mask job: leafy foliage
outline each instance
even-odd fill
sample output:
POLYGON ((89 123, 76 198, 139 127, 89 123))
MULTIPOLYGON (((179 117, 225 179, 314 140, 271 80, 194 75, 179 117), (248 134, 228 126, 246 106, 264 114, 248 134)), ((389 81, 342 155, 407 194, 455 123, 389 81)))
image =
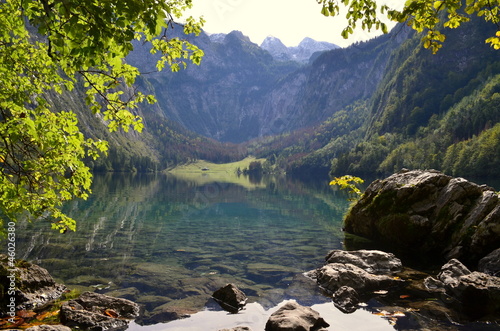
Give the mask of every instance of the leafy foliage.
MULTIPOLYGON (((494 29, 477 18, 473 18, 467 25, 470 29, 465 33, 455 30, 448 33, 448 41, 435 56, 419 46, 421 36, 416 34, 394 50, 381 49, 382 54, 391 53, 377 89, 365 100, 359 100, 336 113, 320 125, 276 137, 269 137, 250 143, 249 150, 261 157, 267 157, 270 165, 286 170, 287 174, 304 177, 308 175, 325 176, 329 168, 331 177, 338 177, 344 174, 359 176, 387 175, 403 168, 416 169, 432 168, 461 176, 492 176, 500 167, 498 142, 494 133, 499 122, 500 64, 497 53, 486 44, 472 47, 474 42, 487 36, 494 29)), ((318 82, 317 86, 311 85, 311 90, 323 90, 326 83, 318 82)), ((339 65, 339 60, 330 66, 339 65)), ((337 50, 340 56, 343 50, 337 50)))
POLYGON ((446 36, 441 29, 441 27, 454 29, 469 21, 471 15, 483 18, 486 22, 490 22, 497 26, 497 32, 485 40, 496 50, 500 49, 500 5, 499 1, 481 0, 444 0, 440 1, 430 0, 410 0, 406 2, 402 10, 397 10, 385 5, 378 8, 376 1, 372 0, 318 0, 322 7, 322 14, 326 16, 334 16, 340 14, 340 3, 347 8, 348 25, 342 32, 342 36, 346 38, 353 33, 359 20, 363 29, 380 29, 387 34, 387 25, 379 19, 379 14, 384 14, 391 20, 407 24, 418 32, 425 32, 422 37, 423 46, 435 53, 441 48, 446 36))
POLYGON ((362 194, 361 190, 355 185, 364 183, 364 180, 358 177, 353 176, 349 175, 345 175, 340 177, 335 177, 329 184, 333 186, 337 186, 341 189, 343 190, 347 190, 347 191, 351 196, 360 197, 362 194))
MULTIPOLYGON (((377 17, 377 3, 373 0, 340 0, 341 4, 347 7, 347 12, 346 17, 348 20, 348 26, 342 31, 341 35, 346 39, 348 38, 349 34, 353 34, 355 28, 356 28, 358 21, 361 21, 362 27, 365 31, 366 28, 369 32, 374 27, 377 29, 381 29, 384 33, 388 33, 387 25, 377 17)), ((321 0, 317 2, 322 3, 322 9, 321 13, 325 16, 335 16, 340 14, 340 10, 339 1, 335 0, 321 0)))
MULTIPOLYGON (((155 1, 151 0, 111 1, 68 0, 62 1, 43 1, 5 0, 0 5, 0 154, 0 208, 7 217, 15 219, 25 212, 34 217, 52 218, 52 227, 62 232, 75 229, 75 222, 60 211, 61 203, 75 197, 86 198, 90 192, 91 174, 83 160, 87 158, 94 159, 107 150, 107 144, 99 139, 86 139, 78 127, 76 115, 69 109, 56 111, 49 101, 50 93, 62 93, 67 90, 72 90, 79 79, 83 79, 86 90, 86 101, 93 113, 101 113, 111 132, 120 129, 127 131, 131 126, 140 131, 143 126, 141 119, 133 111, 143 101, 154 102, 154 97, 126 87, 132 85, 139 74, 138 69, 123 62, 123 58, 132 50, 132 40, 137 39, 152 43, 154 51, 162 53, 156 68, 161 69, 167 64, 175 72, 188 61, 199 64, 203 53, 199 48, 178 38, 168 39, 167 29, 191 4, 191 0, 155 1)), ((201 24, 190 18, 184 26, 184 33, 199 33, 201 24)))

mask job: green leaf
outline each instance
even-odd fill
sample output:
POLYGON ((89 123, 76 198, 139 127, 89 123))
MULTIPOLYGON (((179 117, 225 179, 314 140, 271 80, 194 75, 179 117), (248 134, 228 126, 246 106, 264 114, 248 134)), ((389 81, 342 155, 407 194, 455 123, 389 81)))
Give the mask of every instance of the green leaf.
MULTIPOLYGON (((174 68, 187 63, 179 58, 187 59, 196 64, 200 63, 203 52, 187 41, 173 40, 161 42, 162 29, 167 28, 166 11, 179 18, 191 4, 191 0, 158 1, 150 0, 105 0, 85 1, 75 0, 53 1, 4 0, 0 6, 0 68, 2 84, 0 91, 0 105, 2 112, 0 123, 0 140, 4 144, 0 150, 0 186, 0 210, 4 216, 16 221, 19 215, 30 215, 32 219, 48 219, 53 228, 62 232, 75 229, 75 221, 60 211, 61 204, 65 201, 76 198, 87 198, 90 193, 91 172, 84 162, 85 157, 96 158, 107 150, 107 143, 100 140, 86 139, 78 127, 75 113, 52 109, 53 92, 63 94, 65 88, 70 90, 82 77, 85 90, 85 101, 90 111, 97 113, 103 112, 110 131, 134 129, 140 131, 144 127, 141 118, 131 113, 140 101, 155 102, 154 96, 146 96, 129 88, 139 74, 140 70, 122 61, 133 48, 133 38, 153 42, 153 51, 160 51, 163 56, 157 67, 163 68, 165 61, 174 68), (39 39, 27 31, 33 27, 38 27, 39 39), (131 91, 126 97, 124 91, 131 91), (4 151, 11 151, 8 156, 4 151)), ((200 33, 203 20, 189 19, 185 32, 200 33)))
POLYGON ((433 5, 434 9, 438 10, 441 9, 442 5, 443 5, 443 1, 435 1, 433 5))

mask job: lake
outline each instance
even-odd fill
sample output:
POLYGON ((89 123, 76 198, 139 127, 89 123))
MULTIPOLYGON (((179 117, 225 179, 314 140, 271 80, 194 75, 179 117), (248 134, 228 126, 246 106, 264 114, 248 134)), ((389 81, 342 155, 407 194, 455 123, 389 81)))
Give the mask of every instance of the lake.
POLYGON ((243 325, 251 326, 253 330, 262 330, 269 315, 286 300, 293 300, 316 309, 331 325, 330 330, 365 330, 368 324, 371 330, 394 330, 394 321, 376 315, 379 309, 375 303, 350 315, 342 314, 302 273, 321 266, 329 249, 343 249, 342 219, 350 204, 346 195, 329 187, 328 181, 307 183, 276 177, 253 180, 243 177, 232 183, 211 180, 209 172, 188 178, 181 178, 168 174, 106 174, 94 176, 93 195, 86 201, 78 200, 65 205, 64 210, 77 221, 77 232, 58 234, 46 224, 19 224, 17 233, 18 243, 17 257, 34 262, 47 269, 57 281, 80 291, 90 290, 131 299, 144 306, 150 319, 132 323, 129 330, 215 330, 243 325), (249 298, 247 308, 238 314, 229 314, 221 310, 210 298, 213 292, 228 283, 235 283, 249 298), (180 312, 193 314, 190 318, 159 324, 153 316, 163 309, 173 309, 180 312))

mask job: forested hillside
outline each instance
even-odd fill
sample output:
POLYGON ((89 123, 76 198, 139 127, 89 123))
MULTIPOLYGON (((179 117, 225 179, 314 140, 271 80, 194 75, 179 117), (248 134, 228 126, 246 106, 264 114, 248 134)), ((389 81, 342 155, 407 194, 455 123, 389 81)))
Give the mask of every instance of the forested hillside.
MULTIPOLYGON (((87 135, 108 139, 111 145, 109 157, 91 164, 95 170, 136 171, 151 171, 160 170, 195 159, 205 159, 215 162, 229 162, 250 154, 268 159, 263 169, 302 177, 350 174, 357 175, 387 174, 403 168, 435 168, 454 175, 497 176, 500 168, 500 107, 500 54, 487 45, 478 43, 492 32, 491 27, 473 20, 462 29, 447 31, 447 40, 443 48, 435 55, 422 47, 420 37, 403 25, 398 25, 389 34, 345 48, 321 53, 308 64, 278 61, 239 32, 213 38, 203 34, 190 40, 206 51, 201 67, 189 67, 176 73, 157 73, 154 67, 155 57, 149 54, 149 49, 138 44, 127 60, 141 69, 144 74, 137 84, 137 88, 156 95, 158 103, 152 106, 141 106, 138 111, 145 124, 143 133, 108 134, 99 118, 84 112, 78 114, 87 135)), ((62 97, 59 102, 66 104, 82 98, 62 97)))
POLYGON ((103 116, 88 111, 82 89, 78 88, 73 91, 62 94, 51 94, 49 98, 56 108, 62 110, 72 110, 76 112, 81 129, 85 136, 97 139, 106 140, 109 144, 108 155, 100 157, 95 160, 88 158, 87 163, 93 171, 146 172, 160 171, 178 164, 192 161, 198 159, 203 159, 215 162, 228 162, 238 160, 245 156, 246 152, 236 145, 229 143, 222 143, 199 135, 188 130, 178 123, 167 118, 155 106, 141 104, 137 110, 137 115, 141 116, 145 127, 141 133, 131 130, 127 132, 120 130, 116 132, 110 132, 106 126, 103 116))
POLYGON ((362 175, 387 174, 403 168, 435 168, 454 175, 483 176, 498 176, 500 169, 500 138, 499 134, 500 108, 500 54, 485 44, 476 43, 493 30, 480 22, 474 21, 467 24, 465 30, 447 30, 448 38, 443 48, 435 55, 420 46, 420 36, 411 37, 390 55, 389 62, 383 74, 383 78, 372 95, 345 108, 348 120, 338 120, 337 114, 315 129, 312 134, 296 134, 296 143, 290 145, 285 152, 277 155, 287 157, 286 168, 289 174, 304 176, 326 172, 331 167, 331 175, 336 176, 344 174, 362 175), (312 149, 302 142, 321 136, 323 142, 312 149), (328 123, 337 122, 351 130, 346 135, 338 126, 328 129, 328 123))

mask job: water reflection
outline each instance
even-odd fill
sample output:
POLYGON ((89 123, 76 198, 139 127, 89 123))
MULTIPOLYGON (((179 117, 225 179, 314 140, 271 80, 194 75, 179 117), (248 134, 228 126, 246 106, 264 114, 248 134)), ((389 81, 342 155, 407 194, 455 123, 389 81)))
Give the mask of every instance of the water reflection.
MULTIPOLYGON (((267 310, 257 303, 249 303, 244 310, 237 314, 232 314, 222 311, 204 311, 194 314, 188 319, 183 319, 163 324, 162 323, 150 326, 143 326, 133 323, 129 326, 128 331, 160 331, 164 330, 175 331, 200 331, 230 329, 236 326, 245 326, 249 327, 253 330, 264 330, 267 321, 270 315, 288 301, 284 301, 277 306, 267 310)), ((352 314, 346 315, 335 308, 333 304, 330 302, 326 303, 313 305, 311 308, 317 311, 330 325, 329 330, 372 331, 381 331, 396 330, 389 322, 389 321, 374 315, 365 310, 358 310, 352 314)))
POLYGON ((346 197, 333 191, 325 182, 315 184, 290 181, 283 178, 261 178, 258 182, 236 183, 191 179, 182 179, 169 175, 133 175, 107 174, 95 176, 92 196, 86 201, 75 201, 65 206, 65 211, 78 221, 78 232, 61 235, 50 231, 45 224, 23 224, 19 230, 19 257, 33 261, 48 269, 54 277, 71 288, 94 290, 128 298, 144 305, 150 314, 161 309, 173 307, 194 311, 204 309, 213 291, 229 282, 237 284, 249 297, 249 301, 258 303, 267 309, 286 299, 295 299, 304 304, 322 303, 326 300, 315 289, 304 284, 301 273, 319 266, 330 249, 342 248, 341 222, 348 205, 346 197))

